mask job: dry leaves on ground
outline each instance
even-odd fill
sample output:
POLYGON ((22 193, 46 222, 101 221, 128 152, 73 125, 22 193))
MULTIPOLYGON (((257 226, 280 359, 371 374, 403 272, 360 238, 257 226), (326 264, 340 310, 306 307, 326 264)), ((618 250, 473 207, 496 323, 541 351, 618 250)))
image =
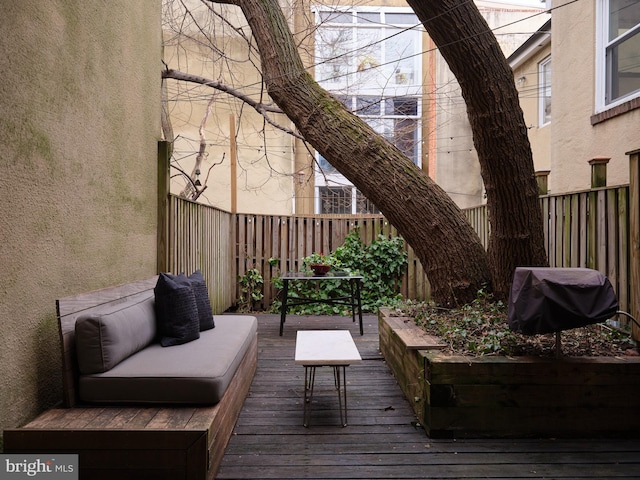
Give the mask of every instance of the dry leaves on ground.
MULTIPOLYGON (((449 346, 444 351, 453 354, 476 356, 485 355, 496 355, 519 356, 526 355, 547 356, 556 354, 556 334, 526 336, 511 331, 508 326, 506 306, 501 302, 493 302, 491 296, 481 293, 473 303, 454 309, 443 309, 424 303, 407 303, 395 310, 393 314, 414 318, 417 324, 430 334, 439 337, 449 346)), ((570 356, 613 356, 638 355, 638 350, 629 333, 615 329, 607 324, 597 324, 584 327, 562 331, 560 335, 561 355, 570 356)))

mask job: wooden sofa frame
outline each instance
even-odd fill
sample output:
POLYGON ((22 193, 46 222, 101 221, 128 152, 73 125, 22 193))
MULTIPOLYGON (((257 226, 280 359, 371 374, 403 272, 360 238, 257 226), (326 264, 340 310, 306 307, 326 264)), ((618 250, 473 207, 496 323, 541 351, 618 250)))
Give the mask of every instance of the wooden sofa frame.
POLYGON ((210 406, 100 406, 81 404, 77 397, 78 368, 75 352, 75 321, 78 316, 109 304, 119 303, 148 294, 156 284, 157 277, 62 299, 56 301, 62 354, 64 406, 48 410, 23 427, 4 431, 4 453, 79 453, 79 471, 81 479, 161 479, 210 480, 215 478, 230 437, 253 379, 257 365, 257 336, 253 341, 220 402, 210 406))

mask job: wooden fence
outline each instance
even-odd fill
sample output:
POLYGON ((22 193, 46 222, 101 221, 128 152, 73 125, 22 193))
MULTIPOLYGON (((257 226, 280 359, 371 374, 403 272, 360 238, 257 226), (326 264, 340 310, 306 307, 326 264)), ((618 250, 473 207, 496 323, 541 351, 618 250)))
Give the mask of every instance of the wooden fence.
MULTIPOLYGON (((540 200, 544 224, 545 245, 551 267, 583 267, 595 269, 606 275, 616 291, 621 310, 630 311, 630 278, 632 266, 630 260, 630 230, 629 213, 630 203, 628 186, 599 188, 570 194, 541 196, 540 200)), ((485 205, 465 210, 467 217, 486 247, 490 233, 485 205)))
MULTIPOLYGON (((214 311, 221 312, 234 305, 240 294, 238 278, 254 267, 262 274, 265 284, 263 306, 267 307, 277 296, 271 281, 280 271, 299 270, 301 259, 315 252, 331 252, 342 243, 347 234, 358 227, 362 241, 368 244, 380 234, 388 237, 397 235, 397 230, 381 215, 357 216, 279 216, 232 214, 170 195, 167 245, 168 257, 167 270, 191 272, 197 268, 201 269, 211 288, 214 311), (275 266, 270 263, 271 258, 279 260, 275 266)), ((607 275, 616 290, 621 309, 629 312, 631 267, 630 257, 629 186, 603 188, 563 195, 549 195, 541 197, 540 202, 545 222, 545 238, 551 267, 586 267, 596 269, 607 275)), ((402 282, 403 297, 421 300, 428 298, 429 285, 421 265, 408 245, 409 267, 402 282)), ((486 247, 489 237, 489 226, 485 206, 465 210, 465 214, 486 247)))
POLYGON ((213 312, 218 313, 223 312, 233 305, 237 298, 237 277, 232 274, 235 263, 231 233, 235 225, 234 216, 230 213, 183 199, 169 194, 168 201, 168 222, 166 248, 166 263, 162 269, 169 272, 190 274, 199 268, 208 284, 213 312))
MULTIPOLYGON (((244 275, 249 269, 254 268, 261 272, 265 283, 263 306, 268 306, 276 297, 277 293, 270 281, 282 271, 299 271, 301 267, 301 259, 313 253, 329 253, 341 245, 348 234, 357 229, 363 242, 368 245, 380 235, 389 238, 398 235, 397 231, 382 215, 355 216, 351 215, 339 216, 272 216, 236 214, 235 245, 236 269, 234 273, 238 276, 244 275), (279 260, 276 265, 270 265, 270 258, 279 260)), ((405 248, 408 254, 408 267, 402 281, 401 292, 404 297, 423 300, 429 298, 429 286, 421 264, 410 247, 405 244, 405 248)))

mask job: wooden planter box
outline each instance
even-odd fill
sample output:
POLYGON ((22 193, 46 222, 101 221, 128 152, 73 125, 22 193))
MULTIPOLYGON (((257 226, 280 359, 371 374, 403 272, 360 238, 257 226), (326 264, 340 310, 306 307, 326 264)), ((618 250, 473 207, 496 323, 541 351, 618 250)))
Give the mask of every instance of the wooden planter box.
POLYGON ((428 436, 436 438, 523 437, 640 437, 640 357, 511 357, 489 356, 479 358, 446 355, 439 351, 437 339, 426 335, 410 318, 392 317, 383 309, 379 316, 380 349, 428 436))

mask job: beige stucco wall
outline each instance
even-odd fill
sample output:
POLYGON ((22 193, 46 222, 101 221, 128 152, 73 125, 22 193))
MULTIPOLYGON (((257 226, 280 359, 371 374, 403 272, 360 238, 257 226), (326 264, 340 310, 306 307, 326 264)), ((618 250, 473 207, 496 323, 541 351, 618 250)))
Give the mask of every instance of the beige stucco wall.
MULTIPOLYGON (((206 189, 197 201, 228 211, 232 210, 232 196, 235 189, 237 212, 263 214, 292 214, 293 137, 270 125, 264 126, 264 118, 248 105, 244 105, 232 95, 208 87, 167 79, 166 84, 169 112, 175 140, 173 164, 188 173, 192 172, 199 145, 201 123, 204 118, 209 100, 214 97, 211 110, 203 131, 206 139, 208 156, 201 169, 200 181, 204 184, 209 168, 216 163, 209 175, 206 189), (233 116, 235 128, 236 167, 235 184, 232 178, 232 136, 230 132, 230 116, 233 116)), ((214 8, 224 14, 225 22, 210 17, 208 9, 198 1, 188 0, 190 11, 213 39, 214 46, 187 22, 174 22, 176 29, 180 27, 184 35, 177 37, 176 32, 165 29, 164 61, 171 68, 219 82, 249 96, 257 102, 272 103, 265 91, 261 89, 260 60, 256 51, 250 52, 246 42, 230 28, 229 23, 250 33, 245 19, 238 7, 216 4, 214 8), (224 52, 224 59, 219 55, 220 50, 224 52)), ((187 182, 177 169, 172 168, 171 192, 179 195, 183 190, 187 182)), ((268 113, 271 119, 286 128, 292 128, 292 123, 283 115, 268 113)))
MULTIPOLYGON (((435 180, 461 208, 473 207, 485 203, 483 183, 480 173, 480 168, 467 115, 466 107, 459 85, 439 52, 436 59, 435 85, 431 90, 436 92, 435 107, 435 128, 431 129, 430 174, 435 180)), ((545 15, 534 15, 542 10, 525 7, 484 1, 476 1, 478 8, 495 35, 505 55, 508 56, 549 18, 545 15)))
POLYGON ((535 171, 550 171, 551 145, 550 147, 551 123, 540 125, 539 116, 540 107, 539 86, 539 64, 551 55, 551 42, 547 41, 544 47, 535 47, 539 49, 524 62, 514 69, 514 75, 525 122, 528 128, 528 134, 531 147, 535 171))
POLYGON ((587 189, 590 185, 590 169, 589 160, 599 155, 612 158, 607 167, 608 186, 628 183, 628 158, 624 153, 640 148, 638 129, 640 122, 640 110, 635 110, 592 126, 590 120, 595 111, 596 0, 586 0, 582 2, 555 1, 552 26, 552 59, 553 65, 552 96, 551 171, 549 179, 549 186, 552 193, 561 193, 587 189))
POLYGON ((156 271, 156 186, 157 144, 160 128, 160 0, 131 1, 65 0, 1 0, 0 55, 4 64, 0 91, 0 143, 3 149, 0 159, 0 224, 2 285, 0 293, 0 429, 19 426, 44 409, 61 401, 60 351, 56 320, 55 299, 153 275, 156 271))

